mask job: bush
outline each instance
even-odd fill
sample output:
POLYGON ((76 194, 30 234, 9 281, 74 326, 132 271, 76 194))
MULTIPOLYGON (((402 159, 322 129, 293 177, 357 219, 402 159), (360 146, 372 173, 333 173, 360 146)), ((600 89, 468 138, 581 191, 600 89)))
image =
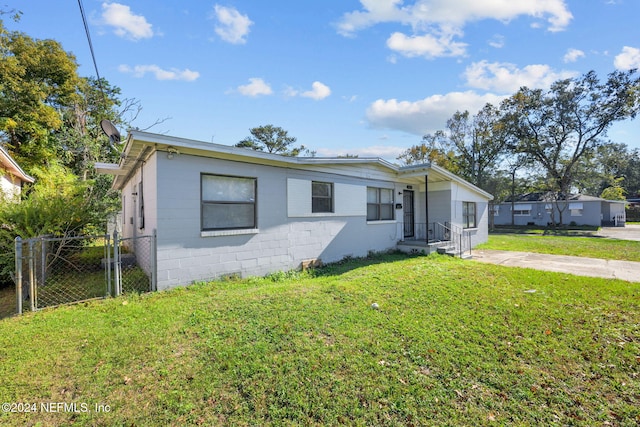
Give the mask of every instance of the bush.
POLYGON ((15 238, 19 236, 24 239, 47 235, 58 237, 68 237, 85 234, 95 234, 103 229, 106 216, 110 211, 101 198, 95 195, 90 181, 81 181, 64 167, 53 165, 46 170, 34 170, 36 182, 20 202, 4 200, 0 206, 0 283, 11 282, 11 274, 15 267, 15 238))

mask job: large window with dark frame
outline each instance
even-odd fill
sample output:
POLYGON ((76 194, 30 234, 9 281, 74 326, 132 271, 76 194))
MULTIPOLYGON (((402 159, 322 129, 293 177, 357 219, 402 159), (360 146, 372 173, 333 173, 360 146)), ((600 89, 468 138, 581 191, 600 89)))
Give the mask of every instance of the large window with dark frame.
POLYGON ((394 212, 393 189, 367 187, 367 221, 394 220, 394 212))
POLYGON ((256 208, 257 179, 254 178, 201 174, 201 227, 203 231, 214 230, 243 229, 257 228, 256 208))
POLYGON ((312 213, 330 213, 334 212, 334 196, 333 183, 312 181, 312 213))
POLYGON ((476 228, 476 202, 463 202, 463 228, 476 228))

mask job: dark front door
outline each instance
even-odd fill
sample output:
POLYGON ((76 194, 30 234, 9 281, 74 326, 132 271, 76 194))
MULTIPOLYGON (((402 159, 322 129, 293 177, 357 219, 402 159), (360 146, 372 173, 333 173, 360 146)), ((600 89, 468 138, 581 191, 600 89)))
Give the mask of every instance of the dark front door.
POLYGON ((410 190, 403 190, 403 211, 404 237, 406 238, 415 237, 415 226, 414 203, 414 191, 410 190))

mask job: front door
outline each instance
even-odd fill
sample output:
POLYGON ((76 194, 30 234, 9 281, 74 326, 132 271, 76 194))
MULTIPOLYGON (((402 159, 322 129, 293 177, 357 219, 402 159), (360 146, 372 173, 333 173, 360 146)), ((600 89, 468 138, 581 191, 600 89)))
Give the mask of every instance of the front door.
POLYGON ((403 212, 404 210, 403 219, 404 237, 406 238, 415 237, 415 226, 414 203, 414 191, 410 190, 403 190, 403 212))

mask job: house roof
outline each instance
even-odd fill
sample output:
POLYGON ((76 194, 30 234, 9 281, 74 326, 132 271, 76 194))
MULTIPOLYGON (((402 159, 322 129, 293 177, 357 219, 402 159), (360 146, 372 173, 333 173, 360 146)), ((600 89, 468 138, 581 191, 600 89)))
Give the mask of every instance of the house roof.
MULTIPOLYGON (((547 203, 556 200, 553 193, 547 192, 534 192, 521 195, 517 195, 512 202, 543 202, 547 203)), ((558 200, 563 201, 583 201, 581 202, 597 201, 601 202, 604 201, 616 203, 625 203, 625 201, 615 200, 609 200, 598 197, 581 194, 570 194, 565 197, 559 197, 558 200)), ((512 201, 509 197, 504 203, 511 203, 512 201)))
POLYGON ((188 154, 267 165, 293 167, 318 171, 330 167, 333 174, 338 168, 342 174, 359 177, 369 177, 369 172, 365 171, 361 166, 367 165, 385 172, 394 174, 399 178, 408 179, 423 179, 426 174, 430 182, 453 181, 489 199, 493 199, 493 196, 452 173, 432 163, 407 166, 399 166, 380 158, 294 157, 264 152, 243 148, 139 131, 130 130, 118 164, 96 163, 95 167, 99 173, 115 175, 112 188, 121 190, 140 164, 145 161, 156 151, 177 154, 188 154))
POLYGON ((25 173, 15 160, 11 156, 8 152, 4 147, 0 146, 0 165, 6 170, 24 182, 32 183, 36 180, 29 175, 25 173))

